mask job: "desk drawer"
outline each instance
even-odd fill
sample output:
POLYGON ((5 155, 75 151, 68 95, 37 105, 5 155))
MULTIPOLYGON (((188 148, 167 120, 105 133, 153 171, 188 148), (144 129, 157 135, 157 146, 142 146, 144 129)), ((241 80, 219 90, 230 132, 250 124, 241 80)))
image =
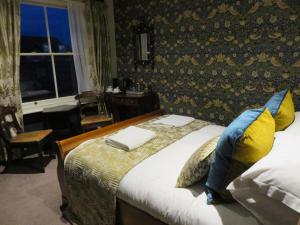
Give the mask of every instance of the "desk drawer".
POLYGON ((111 99, 112 103, 114 103, 119 105, 130 106, 138 106, 138 101, 137 99, 133 99, 119 98, 113 98, 111 99))
POLYGON ((140 96, 135 96, 133 95, 131 96, 123 94, 116 94, 106 93, 105 98, 106 103, 110 112, 113 114, 115 122, 116 121, 120 121, 124 120, 149 112, 153 111, 158 108, 159 108, 159 103, 157 95, 154 93, 148 93, 144 95, 140 96))

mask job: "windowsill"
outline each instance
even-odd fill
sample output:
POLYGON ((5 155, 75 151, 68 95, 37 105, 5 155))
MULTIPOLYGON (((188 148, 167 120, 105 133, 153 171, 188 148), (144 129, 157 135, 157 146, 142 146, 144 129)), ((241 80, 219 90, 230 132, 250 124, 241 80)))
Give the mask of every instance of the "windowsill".
POLYGON ((33 113, 42 112, 44 108, 46 108, 64 105, 77 105, 78 103, 78 102, 75 98, 75 96, 69 96, 67 97, 55 98, 51 99, 35 101, 36 102, 30 102, 22 103, 22 110, 24 115, 33 113))

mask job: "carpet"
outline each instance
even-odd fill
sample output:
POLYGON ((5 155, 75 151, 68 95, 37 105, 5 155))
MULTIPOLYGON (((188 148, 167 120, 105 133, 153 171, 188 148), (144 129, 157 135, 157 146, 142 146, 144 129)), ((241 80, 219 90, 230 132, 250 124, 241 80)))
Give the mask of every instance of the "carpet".
POLYGON ((0 225, 63 225, 70 224, 61 217, 61 213, 59 208, 61 204, 61 194, 57 177, 56 169, 57 163, 57 159, 53 159, 47 158, 47 165, 45 169, 45 173, 40 173, 35 169, 35 165, 38 159, 39 158, 30 158, 14 162, 5 169, 0 166, 0 225))

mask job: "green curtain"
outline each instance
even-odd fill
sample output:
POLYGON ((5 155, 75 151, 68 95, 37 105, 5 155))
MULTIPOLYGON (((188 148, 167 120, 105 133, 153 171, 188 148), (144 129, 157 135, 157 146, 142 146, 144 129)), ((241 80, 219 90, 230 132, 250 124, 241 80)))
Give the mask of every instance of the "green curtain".
MULTIPOLYGON (((18 116, 21 126, 22 124, 21 97, 20 93, 19 76, 20 48, 20 0, 1 0, 0 3, 0 105, 12 105, 17 107, 18 111, 18 116)), ((0 142, 0 161, 5 160, 6 156, 3 145, 1 145, 1 139, 0 142)))
POLYGON ((106 7, 105 3, 99 1, 93 0, 89 0, 87 10, 87 22, 88 30, 87 28, 89 43, 90 63, 91 79, 93 80, 95 88, 99 91, 104 91, 110 81, 112 76, 111 67, 111 59, 110 40, 110 36, 108 28, 107 17, 106 12, 105 14, 106 7))

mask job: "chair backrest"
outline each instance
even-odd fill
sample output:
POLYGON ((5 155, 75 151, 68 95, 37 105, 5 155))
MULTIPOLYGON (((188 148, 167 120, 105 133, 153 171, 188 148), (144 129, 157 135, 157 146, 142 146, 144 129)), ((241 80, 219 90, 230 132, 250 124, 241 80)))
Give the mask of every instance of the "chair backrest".
POLYGON ((87 92, 83 92, 75 97, 78 99, 80 111, 81 118, 83 118, 86 116, 93 114, 105 115, 106 116, 108 115, 106 106, 104 101, 104 97, 103 93, 101 93, 94 91, 85 91, 87 92))
POLYGON ((16 114, 16 108, 11 106, 1 106, 0 104, 0 133, 3 138, 3 139, 5 142, 9 142, 11 138, 15 136, 17 133, 22 132, 22 130, 17 119, 16 114))

